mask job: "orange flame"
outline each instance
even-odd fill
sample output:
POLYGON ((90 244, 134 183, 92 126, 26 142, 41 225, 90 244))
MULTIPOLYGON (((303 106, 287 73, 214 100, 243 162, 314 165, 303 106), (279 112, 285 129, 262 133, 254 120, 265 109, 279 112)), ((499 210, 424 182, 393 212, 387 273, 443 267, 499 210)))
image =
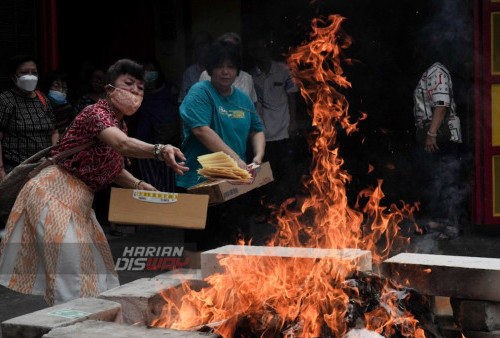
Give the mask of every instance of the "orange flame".
POLYGON ((380 206, 380 201, 384 196, 381 189, 382 181, 374 188, 368 188, 361 192, 355 210, 347 205, 346 184, 352 178, 342 167, 343 161, 338 155, 336 126, 341 126, 349 134, 357 130, 357 122, 351 123, 348 114, 348 101, 336 88, 349 88, 350 84, 343 74, 342 65, 346 60, 342 58, 342 50, 350 46, 351 40, 341 29, 340 25, 344 18, 331 15, 326 23, 320 19, 313 19, 310 42, 297 47, 288 58, 288 63, 296 79, 302 95, 311 106, 312 123, 317 130, 312 153, 311 178, 305 182, 309 195, 300 200, 300 211, 291 211, 289 207, 294 201, 287 201, 277 213, 278 227, 275 238, 270 244, 278 246, 300 246, 326 248, 360 248, 377 252, 377 244, 384 235, 386 242, 385 247, 374 258, 377 263, 387 257, 394 242, 404 240, 397 236, 399 222, 413 213, 414 207, 405 204, 401 209, 394 205, 389 208, 380 206), (369 199, 361 210, 362 199, 369 199), (313 219, 304 220, 306 215, 313 219))
MULTIPOLYGON (((352 248, 372 251, 375 264, 388 256, 393 245, 398 241, 405 241, 398 234, 398 225, 404 217, 410 217, 415 208, 409 205, 384 207, 379 204, 384 197, 381 180, 376 187, 367 188, 360 192, 354 208, 349 207, 345 187, 351 177, 342 167, 343 161, 338 155, 336 128, 340 126, 349 134, 357 130, 357 122, 351 122, 348 115, 348 101, 337 89, 348 88, 350 84, 343 74, 341 63, 350 61, 342 58, 342 50, 350 46, 351 40, 340 28, 343 17, 331 15, 326 22, 319 19, 313 20, 310 41, 292 50, 288 58, 288 63, 296 79, 302 95, 311 107, 310 112, 316 131, 313 135, 311 177, 305 180, 307 195, 287 200, 274 212, 278 230, 268 246, 279 246, 336 249, 352 248)), ((254 336, 269 337, 277 335, 308 337, 329 335, 339 337, 348 331, 345 319, 349 306, 349 298, 342 284, 356 268, 356 263, 330 258, 317 260, 312 264, 305 264, 297 258, 289 258, 278 261, 269 257, 253 257, 235 255, 221 258, 219 264, 225 268, 225 273, 212 275, 206 279, 210 286, 194 292, 186 283, 182 289, 170 289, 163 292, 167 302, 161 314, 151 325, 185 330, 208 326, 224 337, 238 336, 237 323, 244 324, 254 336)), ((424 337, 423 331, 417 327, 417 319, 397 307, 397 292, 393 288, 383 287, 383 306, 365 314, 364 322, 367 329, 386 334, 396 326, 408 337, 424 337)), ((356 286, 351 292, 358 293, 356 286)))

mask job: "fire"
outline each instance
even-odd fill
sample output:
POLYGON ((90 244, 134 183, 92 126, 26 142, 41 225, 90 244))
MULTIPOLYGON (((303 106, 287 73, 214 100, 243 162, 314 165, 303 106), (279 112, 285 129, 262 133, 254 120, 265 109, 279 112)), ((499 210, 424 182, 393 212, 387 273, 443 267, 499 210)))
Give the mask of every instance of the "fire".
POLYGON ((397 236, 399 222, 413 213, 413 207, 406 205, 400 208, 394 205, 388 208, 380 206, 380 202, 384 195, 381 188, 382 180, 377 187, 368 188, 360 193, 355 208, 350 208, 347 202, 346 186, 351 177, 342 167, 343 161, 338 155, 336 126, 341 126, 348 134, 357 131, 357 121, 351 123, 348 113, 349 104, 340 90, 352 86, 343 74, 342 62, 351 63, 343 57, 343 50, 351 46, 351 39, 342 30, 340 25, 345 18, 331 15, 326 23, 320 19, 313 19, 310 41, 296 48, 291 53, 288 59, 288 64, 296 78, 302 95, 311 106, 312 123, 316 128, 312 150, 311 178, 304 183, 309 194, 300 201, 300 210, 291 212, 289 206, 295 201, 289 201, 281 207, 277 215, 280 226, 272 245, 283 246, 299 246, 329 248, 360 248, 377 252, 377 244, 384 235, 386 244, 382 251, 373 258, 378 262, 386 258, 395 241, 402 239, 397 236), (364 207, 360 204, 366 200, 364 207))
MULTIPOLYGON (((248 336, 272 337, 277 336, 316 337, 323 336, 341 337, 355 325, 386 335, 397 327, 402 335, 409 337, 424 337, 424 333, 411 313, 401 310, 401 301, 412 296, 387 283, 377 283, 377 292, 381 298, 380 305, 359 316, 354 309, 362 308, 362 291, 358 281, 349 277, 357 274, 355 264, 331 258, 317 260, 314 264, 305 266, 294 258, 284 259, 278 263, 266 257, 230 256, 221 259, 220 263, 225 269, 225 273, 213 275, 206 279, 210 286, 195 292, 186 283, 182 289, 169 289, 163 294, 167 302, 160 317, 151 325, 185 330, 208 326, 223 337, 248 336), (352 296, 359 298, 357 302, 352 303, 352 296)), ((338 155, 337 128, 341 127, 349 134, 357 131, 357 121, 350 121, 347 100, 340 90, 351 87, 343 74, 342 63, 351 61, 343 58, 343 50, 350 46, 351 40, 341 29, 343 17, 331 15, 326 22, 320 19, 313 20, 309 41, 291 51, 287 61, 297 81, 302 95, 311 108, 310 113, 316 130, 311 139, 312 153, 311 176, 303 182, 308 194, 284 202, 274 213, 278 230, 268 246, 277 246, 340 249, 347 248, 371 250, 375 265, 388 256, 393 244, 406 240, 398 236, 398 224, 406 217, 410 217, 415 208, 408 205, 384 207, 380 203, 384 196, 380 180, 377 186, 360 191, 355 207, 348 206, 346 186, 351 177, 342 167, 343 161, 338 155)))

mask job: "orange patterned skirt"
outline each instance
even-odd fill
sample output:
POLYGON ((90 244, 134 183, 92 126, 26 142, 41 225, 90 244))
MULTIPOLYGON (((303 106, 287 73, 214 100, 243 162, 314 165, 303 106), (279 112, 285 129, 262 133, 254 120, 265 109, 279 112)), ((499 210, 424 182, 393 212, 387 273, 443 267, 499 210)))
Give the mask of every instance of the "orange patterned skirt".
POLYGON ((109 289, 119 286, 118 279, 109 245, 91 207, 94 194, 83 182, 58 166, 54 165, 46 168, 25 184, 18 196, 11 212, 5 228, 5 234, 0 245, 0 284, 18 292, 29 294, 43 295, 49 305, 65 302, 80 297, 93 297, 109 289))

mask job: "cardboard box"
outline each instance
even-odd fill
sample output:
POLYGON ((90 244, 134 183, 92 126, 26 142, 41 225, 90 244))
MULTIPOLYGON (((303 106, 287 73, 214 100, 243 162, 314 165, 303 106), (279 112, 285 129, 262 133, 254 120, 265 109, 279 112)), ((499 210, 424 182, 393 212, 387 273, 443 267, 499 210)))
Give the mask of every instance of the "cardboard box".
POLYGON ((204 194, 209 195, 209 205, 219 204, 255 189, 271 182, 274 180, 269 162, 265 162, 255 169, 255 175, 254 180, 250 184, 232 181, 234 180, 223 179, 211 181, 205 181, 187 189, 188 193, 193 194, 204 194))
POLYGON ((166 193, 129 189, 125 189, 112 187, 110 197, 109 214, 108 218, 110 222, 122 224, 166 226, 190 229, 204 229, 206 223, 209 195, 199 195, 175 193, 166 193))

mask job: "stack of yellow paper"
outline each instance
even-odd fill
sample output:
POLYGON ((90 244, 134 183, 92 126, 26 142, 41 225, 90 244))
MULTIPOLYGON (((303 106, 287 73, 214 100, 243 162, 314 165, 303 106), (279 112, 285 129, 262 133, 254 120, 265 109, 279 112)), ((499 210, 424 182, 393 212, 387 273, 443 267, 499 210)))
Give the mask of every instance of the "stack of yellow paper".
POLYGON ((197 173, 209 179, 219 179, 221 178, 230 179, 242 182, 247 182, 251 180, 251 175, 248 170, 239 168, 235 160, 225 153, 221 151, 218 152, 204 155, 197 158, 202 167, 197 173))

